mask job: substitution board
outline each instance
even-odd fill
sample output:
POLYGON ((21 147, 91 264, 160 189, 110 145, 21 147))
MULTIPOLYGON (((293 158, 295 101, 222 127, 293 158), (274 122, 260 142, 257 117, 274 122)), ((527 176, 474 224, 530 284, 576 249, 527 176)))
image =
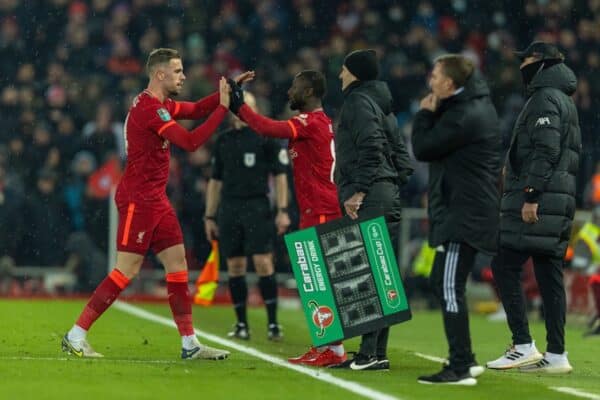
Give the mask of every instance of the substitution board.
POLYGON ((391 244, 384 217, 371 218, 367 217, 354 220, 345 217, 335 221, 287 234, 285 240, 313 344, 318 346, 360 335, 398 323, 409 320, 411 313, 398 269, 395 253, 391 244))

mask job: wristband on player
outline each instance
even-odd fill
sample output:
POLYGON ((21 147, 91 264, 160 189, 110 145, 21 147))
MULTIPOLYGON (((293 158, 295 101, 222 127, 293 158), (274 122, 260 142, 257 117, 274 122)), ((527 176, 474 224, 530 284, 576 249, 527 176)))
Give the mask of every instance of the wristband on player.
POLYGON ((206 220, 210 220, 215 221, 215 217, 213 216, 211 216, 205 215, 203 219, 206 221, 206 220))
POLYGON ((288 213, 288 208, 286 207, 279 207, 278 210, 278 212, 284 213, 288 213))

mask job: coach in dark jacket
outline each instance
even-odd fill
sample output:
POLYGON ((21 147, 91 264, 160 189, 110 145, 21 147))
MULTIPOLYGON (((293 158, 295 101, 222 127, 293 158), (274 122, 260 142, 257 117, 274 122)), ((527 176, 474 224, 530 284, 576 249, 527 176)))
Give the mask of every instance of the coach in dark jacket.
POLYGON ((449 365, 437 374, 419 377, 419 382, 427 383, 471 385, 476 383, 475 377, 483 371, 483 367, 477 366, 471 346, 465 290, 467 278, 473 267, 476 253, 494 254, 496 250, 499 215, 499 182, 501 161, 501 139, 497 114, 491 101, 489 88, 469 59, 462 56, 451 54, 437 58, 429 82, 433 92, 421 101, 421 109, 414 118, 412 141, 414 153, 417 159, 429 162, 429 213, 430 223, 429 244, 437 249, 430 278, 430 282, 442 305, 445 330, 449 346, 449 365))
MULTIPOLYGON (((392 110, 392 98, 386 83, 376 80, 379 67, 374 50, 357 50, 346 56, 340 76, 344 98, 339 124, 335 136, 336 161, 335 182, 338 187, 338 195, 344 212, 354 219, 363 214, 384 215, 392 243, 396 246, 398 242, 399 224, 401 216, 400 186, 412 172, 408 155, 405 145, 392 110)), ((356 370, 389 369, 389 362, 386 356, 389 327, 363 336, 360 349, 355 358, 341 365, 356 370)))
POLYGON ((522 59, 521 70, 528 99, 515 124, 510 148, 506 161, 506 172, 501 210, 500 237, 500 251, 493 264, 493 271, 512 332, 516 358, 511 352, 489 363, 487 367, 504 369, 538 362, 521 369, 528 371, 551 372, 559 373, 572 371, 565 352, 564 331, 566 303, 562 268, 575 210, 575 186, 581 148, 581 139, 577 111, 571 96, 575 91, 577 82, 574 73, 563 63, 564 57, 554 45, 534 41, 525 51, 516 53, 522 59), (529 332, 524 301, 519 279, 522 265, 529 256, 533 258, 535 274, 544 306, 548 346, 544 358, 537 350, 529 332))

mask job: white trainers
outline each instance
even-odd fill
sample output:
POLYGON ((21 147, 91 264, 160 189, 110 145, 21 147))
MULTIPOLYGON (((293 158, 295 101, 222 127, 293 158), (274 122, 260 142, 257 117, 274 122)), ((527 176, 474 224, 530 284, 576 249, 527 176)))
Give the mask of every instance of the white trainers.
POLYGON ((474 378, 476 378, 483 374, 485 372, 485 368, 482 366, 475 363, 473 363, 469 368, 469 374, 474 378))
POLYGON ((546 352, 541 360, 533 364, 532 364, 518 368, 520 372, 535 373, 564 374, 572 372, 573 368, 570 364, 567 357, 567 351, 563 354, 555 354, 546 352))
POLYGON ((61 346, 63 352, 66 352, 77 357, 94 358, 98 358, 105 357, 101 354, 96 352, 89 344, 86 339, 84 339, 77 341, 73 341, 68 338, 68 334, 65 334, 62 340, 61 346))
POLYGON ((216 360, 224 360, 230 355, 229 351, 214 348, 204 345, 189 350, 182 348, 181 358, 185 360, 199 359, 216 360))
POLYGON ((504 355, 493 361, 488 362, 486 366, 491 369, 507 369, 525 366, 530 364, 534 364, 542 359, 543 355, 539 352, 535 346, 535 342, 528 344, 513 345, 507 349, 504 355))

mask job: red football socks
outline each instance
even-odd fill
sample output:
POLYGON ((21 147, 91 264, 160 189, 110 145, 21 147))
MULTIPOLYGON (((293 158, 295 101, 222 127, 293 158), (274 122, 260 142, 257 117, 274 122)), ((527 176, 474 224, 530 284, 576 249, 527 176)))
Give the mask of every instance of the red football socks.
POLYGON ((114 302, 124 288, 125 289, 131 281, 117 269, 115 267, 109 274, 98 286, 89 300, 77 321, 76 324, 87 331, 91 326, 110 306, 114 302))
POLYGON ((169 303, 173 316, 175 322, 181 336, 187 336, 194 335, 194 332, 192 320, 192 300, 189 292, 188 283, 188 270, 171 273, 167 273, 166 276, 168 296, 169 303))

